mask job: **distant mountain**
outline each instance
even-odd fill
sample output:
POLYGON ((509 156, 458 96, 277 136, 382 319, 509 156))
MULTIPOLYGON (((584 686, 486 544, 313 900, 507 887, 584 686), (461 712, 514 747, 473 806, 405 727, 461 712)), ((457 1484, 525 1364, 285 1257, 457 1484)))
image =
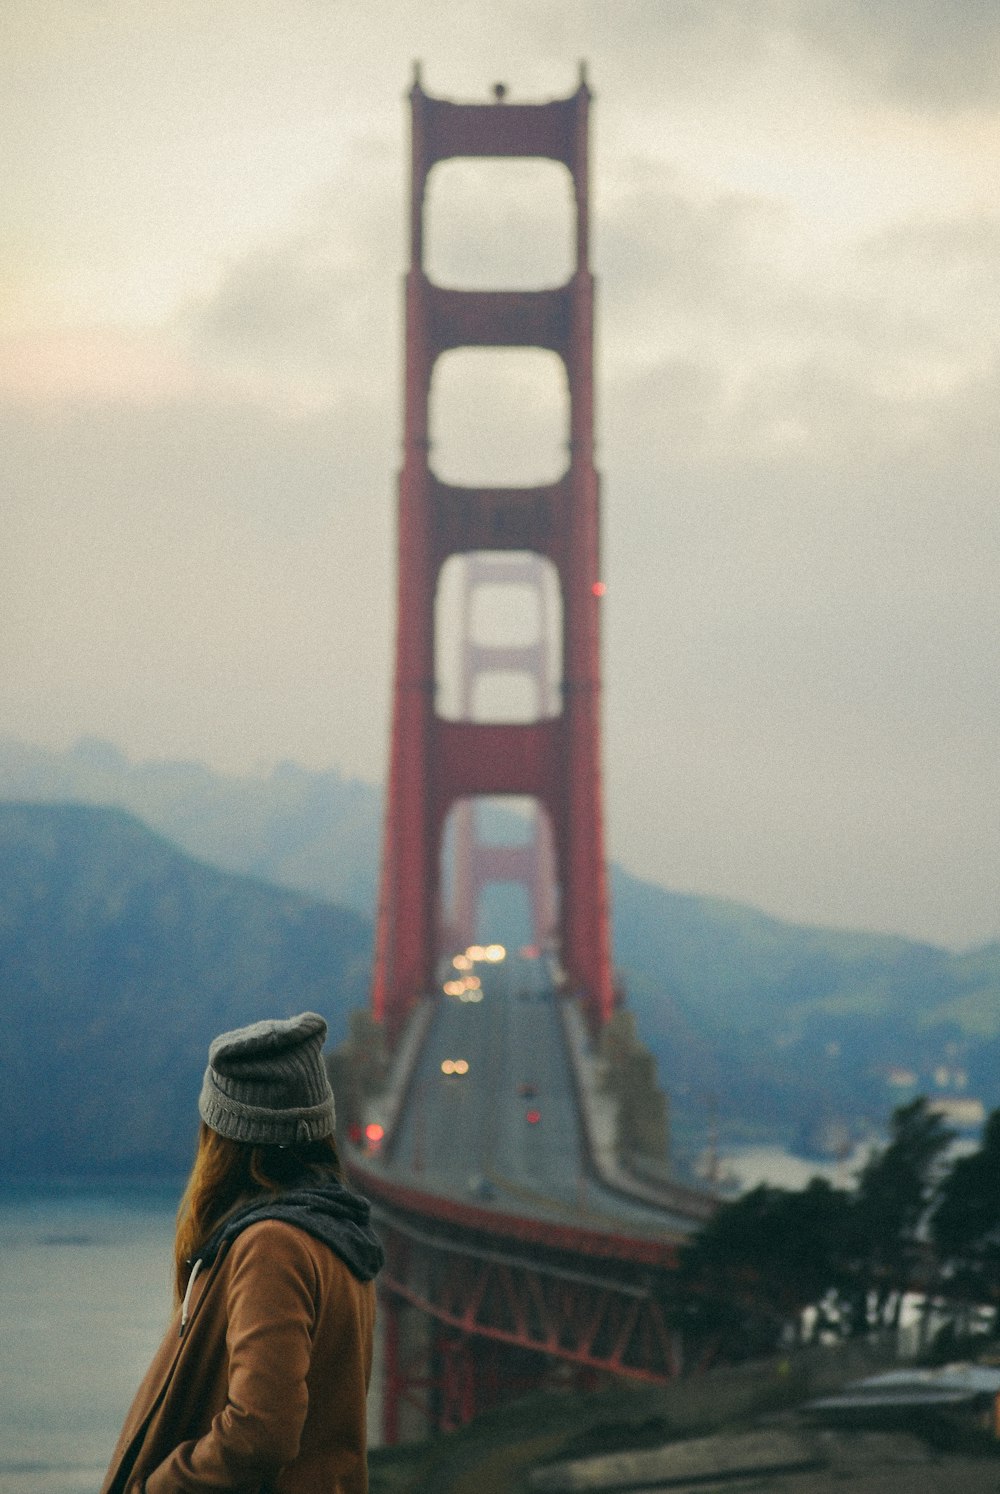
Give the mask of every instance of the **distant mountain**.
MULTIPOLYGON (((977 1095, 989 1109, 1000 1103, 1000 944, 961 954, 897 937, 803 927, 777 920, 745 905, 667 891, 612 867, 615 955, 642 1036, 656 1054, 674 1109, 675 1133, 695 1147, 712 1114, 724 1137, 764 1137, 817 1145, 822 1134, 882 1125, 893 1105, 918 1091, 955 1097, 977 1095)), ((120 805, 201 861, 328 900, 370 917, 374 906, 382 807, 381 790, 366 783, 283 764, 266 777, 219 775, 200 763, 131 763, 107 743, 87 739, 61 754, 0 738, 0 798, 120 805)), ((357 1002, 365 1001, 364 980, 356 979, 357 1002)))
POLYGON ((259 1018, 313 1009, 327 1016, 334 1042, 343 1034, 347 1011, 365 1001, 372 928, 359 914, 194 861, 122 810, 78 805, 1 804, 0 809, 0 986, 4 1029, 0 1049, 0 1177, 183 1172, 190 1162, 197 1125, 196 1102, 208 1044, 214 1034, 259 1018))
POLYGON ((643 1037, 658 1057, 665 1084, 689 1122, 712 1109, 728 1137, 774 1137, 816 1144, 823 1133, 846 1128, 855 1136, 882 1125, 891 1107, 919 1092, 952 1100, 976 1096, 988 1110, 1000 1104, 1000 943, 962 955, 898 937, 794 926, 737 903, 670 893, 617 872, 613 873, 616 944, 628 994, 643 1037))
POLYGON ((313 773, 285 762, 264 778, 223 775, 196 761, 154 761, 131 764, 112 744, 86 737, 64 753, 30 746, 9 738, 0 738, 0 800, 114 805, 126 809, 188 853, 225 870, 265 880, 352 908, 369 918, 374 907, 381 819, 381 790, 333 772, 313 773))

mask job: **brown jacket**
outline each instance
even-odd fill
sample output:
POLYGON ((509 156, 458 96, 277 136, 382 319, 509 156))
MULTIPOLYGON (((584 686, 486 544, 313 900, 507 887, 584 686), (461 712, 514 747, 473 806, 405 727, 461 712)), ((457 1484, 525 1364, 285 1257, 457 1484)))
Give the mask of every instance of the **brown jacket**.
POLYGON ((366 1395, 371 1369, 375 1297, 373 1281, 361 1282, 331 1249, 291 1223, 268 1218, 245 1228, 193 1285, 187 1323, 181 1332, 179 1309, 128 1414, 101 1494, 200 1494, 207 1490, 249 1494, 364 1494, 367 1489, 366 1440, 366 1395))

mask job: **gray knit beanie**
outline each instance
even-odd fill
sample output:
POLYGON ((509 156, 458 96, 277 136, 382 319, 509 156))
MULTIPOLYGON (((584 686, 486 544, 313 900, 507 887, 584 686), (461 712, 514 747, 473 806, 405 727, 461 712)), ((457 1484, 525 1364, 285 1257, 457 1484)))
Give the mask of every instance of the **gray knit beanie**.
POLYGON ((321 1139, 333 1133, 335 1124, 334 1099, 321 1054, 328 1027, 322 1016, 308 1012, 292 1018, 264 1020, 218 1036, 212 1041, 199 1102, 200 1116, 212 1130, 225 1137, 245 1143, 287 1145, 321 1139))

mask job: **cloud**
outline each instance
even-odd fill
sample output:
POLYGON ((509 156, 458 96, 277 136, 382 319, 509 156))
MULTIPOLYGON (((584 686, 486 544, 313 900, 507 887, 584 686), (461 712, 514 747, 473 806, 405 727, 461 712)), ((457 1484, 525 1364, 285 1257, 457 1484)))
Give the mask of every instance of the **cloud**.
POLYGON ((997 60, 1000 55, 1000 11, 992 0, 963 0, 960 6, 943 5, 937 0, 789 0, 777 10, 789 26, 879 93, 911 108, 945 112, 975 108, 997 112, 997 60))
MULTIPOLYGON (((390 163, 376 140, 358 137, 341 163, 336 177, 290 221, 230 258, 214 285, 182 306, 172 326, 200 377, 248 394, 273 409, 324 419, 324 412, 357 408, 359 437, 369 419, 381 434, 382 449, 376 459, 391 470, 399 422, 399 381, 393 371, 399 343, 400 274, 389 266, 378 281, 370 272, 375 244, 401 259, 403 242, 401 187, 394 158, 390 163)), ((373 455, 361 441, 350 439, 347 463, 373 455)))
MULTIPOLYGON (((994 664, 1000 617, 995 580, 1000 562, 1000 524, 995 503, 1000 467, 992 415, 1000 388, 999 370, 938 403, 909 434, 899 412, 874 403, 861 365, 852 384, 813 371, 811 394, 797 390, 801 426, 827 425, 825 442, 711 444, 712 416, 698 412, 699 448, 669 436, 693 423, 685 402, 715 398, 712 378, 683 379, 681 405, 666 379, 659 389, 665 413, 675 404, 665 436, 656 407, 628 401, 628 439, 608 454, 606 525, 609 575, 607 656, 632 665, 608 672, 608 757, 614 845, 628 845, 631 865, 646 871, 667 864, 670 885, 745 896, 777 912, 793 894, 802 916, 904 931, 950 942, 995 934, 990 868, 1000 831, 1000 771, 994 747, 1000 728, 1000 693, 994 664)), ((789 389, 757 388, 757 412, 777 406, 789 420, 789 389)))
POLYGON ((378 155, 362 151, 338 177, 335 191, 328 189, 319 205, 307 209, 285 231, 262 240, 232 259, 210 292, 185 306, 180 318, 198 355, 226 366, 309 372, 329 380, 350 372, 353 379, 383 376, 382 364, 371 367, 371 346, 388 346, 396 335, 398 277, 386 276, 384 284, 373 284, 371 272, 374 245, 390 246, 401 264, 403 235, 401 194, 395 170, 389 175, 378 155))
POLYGON ((937 401, 985 375, 994 357, 993 318, 1000 278, 1000 222, 982 211, 898 214, 876 228, 840 234, 832 243, 791 202, 758 194, 711 190, 651 161, 630 162, 618 170, 607 192, 598 222, 602 347, 610 383, 659 378, 657 370, 701 367, 714 391, 718 438, 730 429, 742 443, 754 418, 790 436, 807 417, 809 430, 829 426, 840 443, 836 409, 857 384, 874 416, 899 421, 908 440, 914 421, 934 422, 937 401))
POLYGON ((378 778, 385 747, 391 627, 391 507, 383 480, 370 475, 386 468, 382 415, 356 395, 307 418, 251 405, 180 401, 155 407, 120 403, 0 407, 7 536, 0 573, 3 601, 0 656, 5 702, 28 737, 59 741, 85 732, 106 734, 140 756, 202 756, 209 740, 221 764, 239 770, 286 756, 292 739, 297 757, 318 768, 339 760, 363 778, 378 778))
POLYGON ((161 403, 190 388, 191 370, 181 351, 162 332, 101 326, 62 326, 0 335, 0 396, 39 405, 66 400, 103 401, 123 399, 130 403, 161 403))
POLYGON ((835 257, 803 237, 797 215, 781 202, 729 193, 712 196, 680 178, 645 168, 620 178, 603 232, 602 326, 609 326, 600 401, 605 498, 608 766, 612 845, 627 846, 628 865, 673 885, 751 899, 779 913, 793 896, 804 917, 888 928, 951 942, 995 934, 990 867, 1000 833, 1000 769, 993 746, 1000 729, 1000 692, 994 662, 1000 619, 995 580, 1000 563, 1000 447, 994 429, 1000 374, 993 337, 997 224, 983 215, 903 217, 880 232, 839 241, 835 257))

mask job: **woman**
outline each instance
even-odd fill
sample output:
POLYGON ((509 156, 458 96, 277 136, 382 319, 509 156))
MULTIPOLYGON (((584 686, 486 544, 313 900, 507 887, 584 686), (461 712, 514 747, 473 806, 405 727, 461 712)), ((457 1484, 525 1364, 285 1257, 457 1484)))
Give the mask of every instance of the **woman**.
POLYGON ((174 1319, 129 1412, 101 1494, 192 1494, 196 1491, 237 1491, 241 1494, 361 1494, 367 1489, 365 1404, 372 1357, 375 1276, 383 1261, 382 1249, 368 1226, 368 1203, 343 1186, 334 1136, 334 1101, 320 1053, 327 1029, 322 1016, 308 1012, 292 1019, 263 1021, 222 1035, 212 1043, 198 1107, 202 1120, 197 1158, 179 1210, 175 1252, 177 1310, 174 1319))

